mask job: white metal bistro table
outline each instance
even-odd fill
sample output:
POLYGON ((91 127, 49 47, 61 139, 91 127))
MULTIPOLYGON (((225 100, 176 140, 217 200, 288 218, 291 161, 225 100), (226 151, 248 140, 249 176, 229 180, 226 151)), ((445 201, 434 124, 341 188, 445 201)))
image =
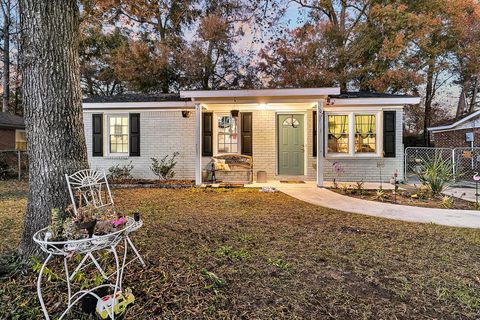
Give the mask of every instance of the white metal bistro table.
MULTIPOLYGON (((127 248, 131 241, 129 237, 130 233, 140 228, 143 224, 142 220, 136 221, 132 217, 127 217, 127 221, 122 228, 111 233, 99 236, 94 235, 90 238, 76 240, 56 241, 48 241, 46 234, 50 232, 48 227, 40 230, 34 234, 33 239, 40 247, 42 251, 46 252, 48 255, 41 267, 37 282, 37 293, 44 315, 47 320, 50 318, 43 299, 42 292, 42 279, 45 268, 49 261, 55 256, 62 256, 63 258, 68 294, 68 300, 67 307, 58 319, 62 319, 70 311, 72 307, 88 294, 89 294, 100 300, 100 297, 94 291, 101 288, 109 288, 113 290, 113 298, 122 288, 122 280, 125 267, 132 262, 138 259, 143 266, 145 266, 144 261, 136 250, 134 246, 131 246, 136 256, 127 263, 127 248), (97 286, 93 288, 72 292, 71 283, 76 274, 84 268, 92 263, 100 273, 104 280, 108 280, 115 275, 115 284, 110 283, 97 286), (93 254, 95 251, 106 250, 112 253, 115 259, 115 272, 109 275, 107 275, 93 254), (73 254, 78 254, 83 255, 82 259, 72 273, 70 273, 67 262, 73 254), (116 248, 122 241, 124 245, 123 260, 119 257, 116 248), (87 265, 88 259, 92 261, 87 265)), ((114 320, 115 314, 114 309, 115 303, 107 311, 110 318, 114 320)))

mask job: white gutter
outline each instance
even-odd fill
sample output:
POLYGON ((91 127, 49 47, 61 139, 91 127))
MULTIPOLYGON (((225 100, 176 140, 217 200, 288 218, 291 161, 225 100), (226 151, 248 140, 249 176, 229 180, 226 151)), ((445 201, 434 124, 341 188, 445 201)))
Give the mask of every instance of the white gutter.
POLYGON ((275 97, 298 96, 317 96, 336 95, 340 94, 340 88, 328 87, 323 88, 313 88, 291 89, 269 89, 247 90, 210 90, 188 91, 180 91, 180 97, 185 98, 230 98, 253 97, 275 97))
POLYGON ((161 102, 109 102, 101 103, 103 102, 95 103, 83 103, 83 110, 107 110, 114 109, 112 110, 133 109, 193 109, 195 104, 191 101, 163 101, 161 102))
POLYGON ((371 105, 394 106, 399 106, 419 104, 420 102, 420 97, 392 97, 390 98, 386 97, 384 98, 357 98, 347 99, 331 98, 329 106, 333 106, 337 105, 341 106, 346 105, 371 105))
POLYGON ((480 110, 479 110, 475 112, 466 117, 463 118, 454 123, 449 125, 433 127, 427 128, 428 131, 435 131, 448 130, 452 129, 461 124, 468 121, 469 120, 476 117, 476 116, 480 115, 480 110))

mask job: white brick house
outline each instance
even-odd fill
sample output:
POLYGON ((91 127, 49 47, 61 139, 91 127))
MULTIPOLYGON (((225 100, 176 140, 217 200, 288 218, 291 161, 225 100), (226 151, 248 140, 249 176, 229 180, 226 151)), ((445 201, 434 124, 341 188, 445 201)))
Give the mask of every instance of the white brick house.
POLYGON ((258 171, 265 171, 269 179, 287 179, 316 180, 320 187, 324 180, 353 181, 376 181, 380 179, 378 165, 382 166, 383 180, 387 180, 396 170, 403 179, 403 105, 419 103, 419 97, 358 93, 340 94, 339 88, 311 88, 305 89, 226 90, 212 91, 182 91, 179 96, 119 96, 100 100, 86 99, 83 106, 85 130, 89 161, 92 168, 108 170, 110 166, 127 164, 131 161, 134 166, 133 175, 139 178, 154 178, 150 168, 151 158, 179 152, 175 178, 195 180, 197 184, 204 183, 206 166, 214 155, 229 153, 250 155, 253 161, 253 181, 258 171))

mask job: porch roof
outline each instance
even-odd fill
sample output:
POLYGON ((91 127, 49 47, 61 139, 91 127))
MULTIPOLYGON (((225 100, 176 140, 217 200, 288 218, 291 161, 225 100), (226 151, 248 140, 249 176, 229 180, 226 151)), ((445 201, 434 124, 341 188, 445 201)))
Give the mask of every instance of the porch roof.
POLYGON ((231 102, 248 103, 263 103, 277 101, 304 102, 309 101, 314 101, 325 98, 329 95, 336 95, 340 94, 340 88, 327 87, 323 88, 308 88, 272 89, 238 90, 209 90, 187 91, 180 91, 180 98, 190 98, 191 100, 206 103, 227 103, 231 102))

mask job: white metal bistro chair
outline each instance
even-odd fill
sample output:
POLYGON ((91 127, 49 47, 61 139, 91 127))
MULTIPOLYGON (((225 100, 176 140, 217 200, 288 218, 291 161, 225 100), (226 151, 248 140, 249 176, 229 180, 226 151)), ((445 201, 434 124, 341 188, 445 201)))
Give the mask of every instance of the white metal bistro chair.
MULTIPOLYGON (((91 169, 83 169, 71 175, 65 175, 72 203, 74 214, 78 214, 78 208, 79 204, 88 206, 92 206, 95 208, 111 208, 115 214, 116 213, 113 199, 106 175, 104 171, 98 171, 91 169)), ((127 265, 138 259, 144 267, 145 263, 138 251, 129 237, 129 233, 136 230, 142 226, 139 223, 137 228, 132 228, 126 235, 126 242, 133 251, 136 257, 127 263, 127 265)), ((98 269, 98 263, 92 254, 84 256, 84 260, 90 257, 98 269)), ((104 275, 103 269, 99 271, 104 275)))

